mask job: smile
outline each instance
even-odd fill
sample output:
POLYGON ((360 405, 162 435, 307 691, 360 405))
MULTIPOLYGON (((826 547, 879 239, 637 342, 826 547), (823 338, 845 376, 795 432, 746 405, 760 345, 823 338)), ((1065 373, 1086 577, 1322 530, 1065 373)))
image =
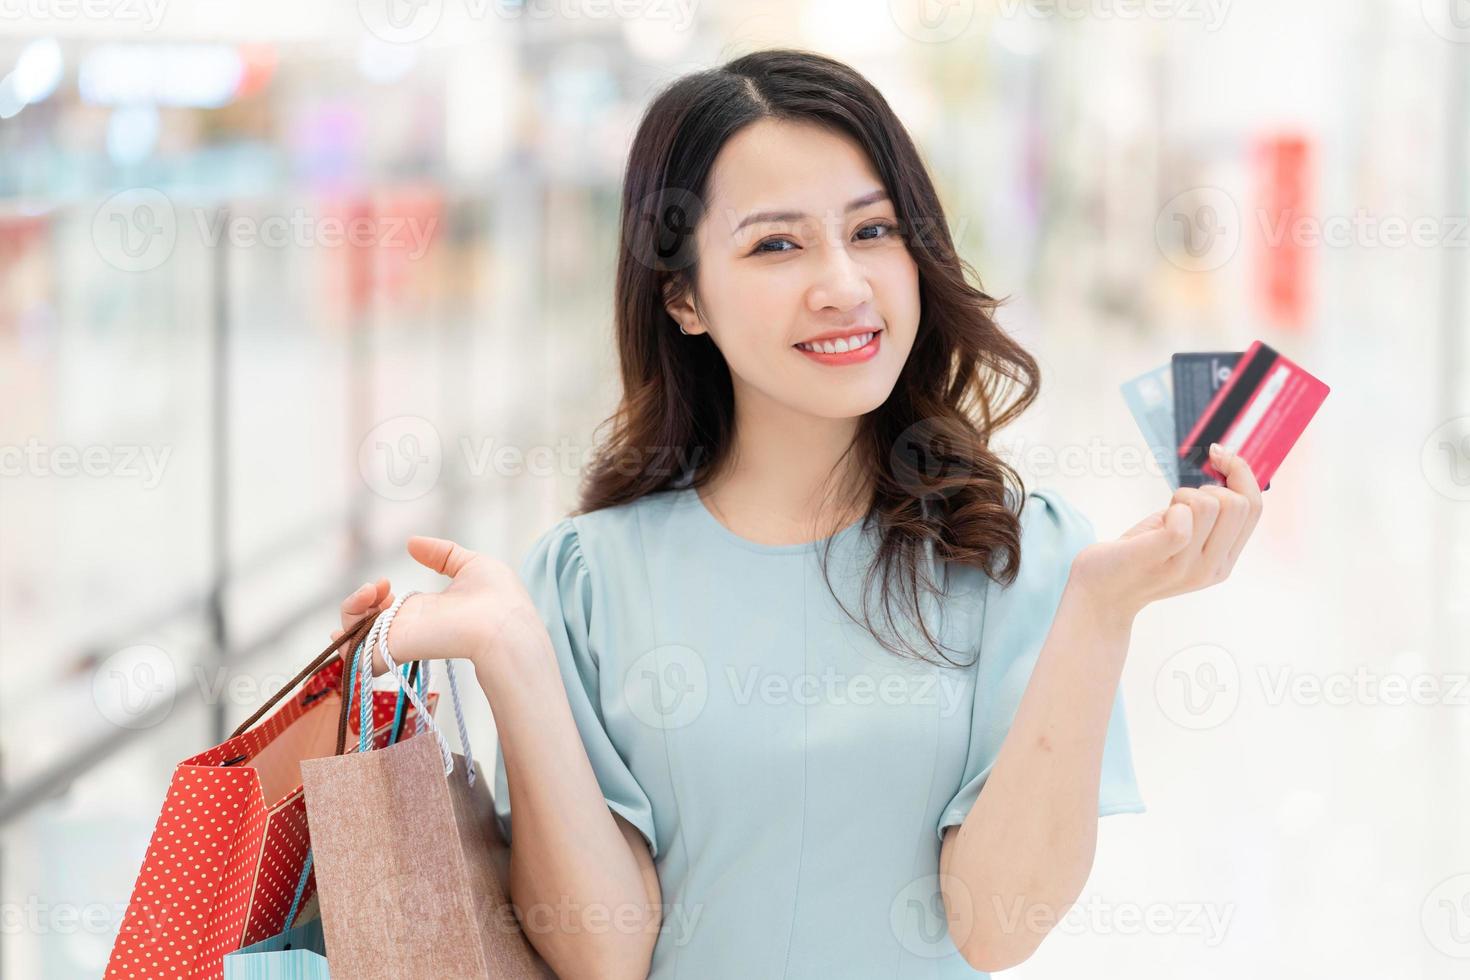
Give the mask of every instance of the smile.
POLYGON ((852 335, 828 340, 804 342, 793 346, 804 355, 815 362, 827 365, 839 365, 863 362, 875 356, 880 346, 881 330, 860 332, 852 335))
POLYGON ((869 331, 852 335, 848 337, 800 344, 796 345, 799 349, 822 353, 841 353, 860 348, 865 345, 876 336, 877 331, 869 331))

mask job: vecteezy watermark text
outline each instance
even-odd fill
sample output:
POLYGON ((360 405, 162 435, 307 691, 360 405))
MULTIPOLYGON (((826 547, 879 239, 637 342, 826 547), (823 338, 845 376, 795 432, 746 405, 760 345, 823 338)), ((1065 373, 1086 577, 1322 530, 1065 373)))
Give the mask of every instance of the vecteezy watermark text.
POLYGON ((128 445, 93 445, 47 444, 32 436, 23 444, 0 445, 0 477, 70 478, 79 477, 140 480, 144 489, 155 489, 161 481, 172 451, 172 446, 128 445))

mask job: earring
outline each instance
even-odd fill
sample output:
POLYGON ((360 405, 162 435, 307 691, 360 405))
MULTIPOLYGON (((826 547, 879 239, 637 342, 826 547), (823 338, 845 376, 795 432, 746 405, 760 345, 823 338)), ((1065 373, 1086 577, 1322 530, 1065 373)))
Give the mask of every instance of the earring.
POLYGON ((679 324, 679 329, 682 334, 687 336, 691 334, 687 331, 682 324, 679 324))

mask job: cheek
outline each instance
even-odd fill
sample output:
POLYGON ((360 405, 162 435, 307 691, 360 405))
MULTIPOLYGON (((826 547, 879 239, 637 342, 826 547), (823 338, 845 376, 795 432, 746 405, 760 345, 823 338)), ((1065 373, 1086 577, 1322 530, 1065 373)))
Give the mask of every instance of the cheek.
POLYGON ((890 329, 897 333, 912 335, 916 330, 920 310, 918 270, 916 265, 905 249, 896 254, 884 257, 870 265, 869 273, 876 302, 890 329))
POLYGON ((701 269, 705 312, 711 322, 711 332, 722 353, 734 369, 760 370, 760 365, 770 359, 771 351, 785 345, 785 338, 792 328, 794 303, 800 303, 801 287, 796 282, 771 275, 769 270, 757 270, 739 263, 730 263, 701 269))

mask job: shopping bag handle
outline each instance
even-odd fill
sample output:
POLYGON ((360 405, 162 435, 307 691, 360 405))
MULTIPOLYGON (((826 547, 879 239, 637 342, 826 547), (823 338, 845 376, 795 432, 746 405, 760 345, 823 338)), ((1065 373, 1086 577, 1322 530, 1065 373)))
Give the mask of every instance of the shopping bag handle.
MULTIPOLYGON (((399 685, 401 698, 405 696, 415 707, 420 731, 426 728, 433 734, 440 750, 446 777, 454 771, 453 755, 448 743, 424 702, 427 691, 430 661, 413 661, 414 666, 422 665, 421 683, 415 685, 412 674, 406 681, 388 649, 387 638, 393 619, 404 602, 418 592, 406 591, 395 600, 372 625, 364 642, 368 658, 372 656, 374 644, 389 673, 399 685)), ((473 787, 477 777, 477 768, 472 753, 453 661, 445 659, 444 666, 449 682, 451 698, 464 755, 467 783, 473 787)), ((370 696, 372 677, 369 671, 362 679, 363 694, 359 695, 360 700, 370 696)), ((359 751, 364 751, 369 747, 361 729, 359 751)), ((343 751, 341 735, 339 733, 339 751, 343 751)))
MULTIPOLYGON (((340 755, 346 753, 346 739, 351 707, 360 690, 360 734, 363 744, 367 743, 375 727, 373 720, 372 674, 370 658, 361 685, 356 684, 363 651, 371 649, 371 641, 378 627, 386 625, 387 620, 380 619, 381 611, 373 615, 367 637, 357 644, 351 656, 344 656, 343 695, 339 711, 335 754, 340 755)), ((399 691, 389 741, 391 745, 399 740, 406 696, 399 691)), ((420 683, 420 664, 416 660, 407 671, 407 683, 411 685, 420 683)), ((425 726, 421 717, 416 720, 419 731, 425 726)))
MULTIPOLYGON (((354 649, 361 637, 367 633, 376 619, 382 614, 378 611, 360 621, 333 642, 237 727, 230 737, 235 738, 245 733, 301 682, 316 674, 333 659, 341 656, 339 649, 346 643, 348 651, 354 649)), ((344 664, 348 658, 342 657, 344 664)))

